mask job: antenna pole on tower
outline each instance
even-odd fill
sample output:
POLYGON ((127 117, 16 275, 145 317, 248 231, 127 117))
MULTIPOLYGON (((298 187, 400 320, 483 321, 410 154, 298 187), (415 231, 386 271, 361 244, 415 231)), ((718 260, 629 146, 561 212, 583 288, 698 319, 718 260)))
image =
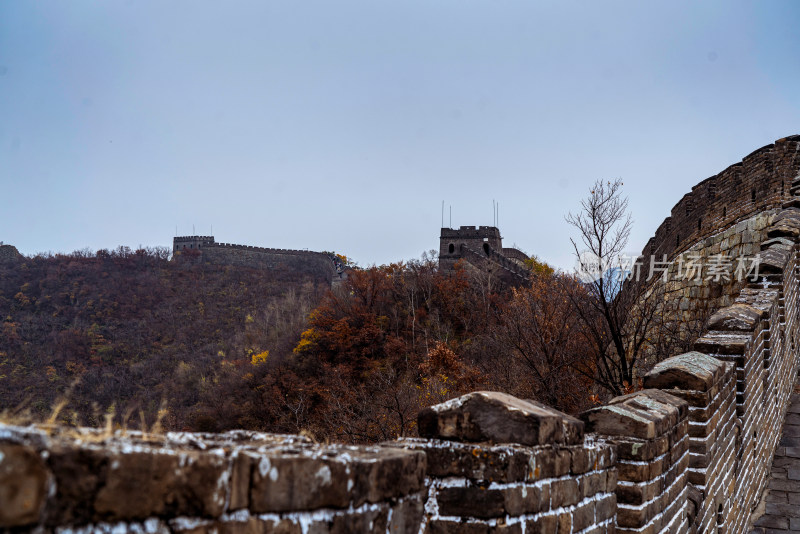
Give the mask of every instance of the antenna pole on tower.
POLYGON ((442 203, 441 212, 441 227, 444 228, 443 218, 444 210, 444 205, 445 201, 443 199, 442 203))
POLYGON ((452 206, 449 207, 450 215, 449 227, 452 229, 452 206))

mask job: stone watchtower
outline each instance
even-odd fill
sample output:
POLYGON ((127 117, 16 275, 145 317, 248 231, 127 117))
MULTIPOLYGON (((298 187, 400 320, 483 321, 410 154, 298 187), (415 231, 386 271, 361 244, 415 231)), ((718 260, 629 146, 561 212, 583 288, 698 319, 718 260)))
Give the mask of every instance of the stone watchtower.
POLYGON ((462 226, 458 229, 441 228, 440 240, 439 269, 444 272, 452 270, 458 260, 463 260, 468 267, 491 275, 495 275, 509 285, 517 285, 527 283, 529 276, 529 271, 526 265, 527 255, 515 248, 503 248, 499 228, 492 226, 462 226))
POLYGON ((487 257, 493 252, 502 253, 502 239, 498 227, 488 226, 462 226, 458 229, 441 228, 440 241, 439 265, 441 270, 450 270, 457 261, 464 257, 463 247, 475 253, 483 254, 487 257))
POLYGON ((215 241, 213 236, 176 236, 173 240, 173 253, 179 252, 185 250, 198 250, 206 246, 214 245, 215 241))

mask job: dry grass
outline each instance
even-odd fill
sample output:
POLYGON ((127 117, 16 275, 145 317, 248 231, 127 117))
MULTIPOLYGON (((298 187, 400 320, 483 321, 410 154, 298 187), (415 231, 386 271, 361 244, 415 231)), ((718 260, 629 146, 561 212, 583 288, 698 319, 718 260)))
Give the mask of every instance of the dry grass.
POLYGON ((308 430, 306 429, 302 429, 299 433, 299 435, 308 439, 312 441, 313 443, 318 444, 320 443, 318 439, 308 430))
POLYGON ((0 413, 0 423, 17 426, 25 426, 33 423, 36 419, 33 414, 30 408, 30 399, 27 399, 17 406, 9 408, 4 408, 0 413))
MULTIPOLYGON (((128 407, 121 417, 121 422, 115 423, 117 412, 116 405, 112 404, 101 414, 98 406, 94 405, 94 420, 98 422, 102 421, 102 426, 78 426, 77 413, 73 411, 68 421, 62 417, 65 409, 69 404, 72 393, 78 382, 74 382, 53 404, 48 415, 44 417, 40 414, 35 414, 31 408, 31 399, 28 399, 16 406, 0 410, 0 423, 12 426, 32 426, 50 435, 59 434, 90 442, 102 442, 112 437, 119 431, 123 436, 131 431, 129 423, 136 408, 128 407)), ((162 399, 153 425, 148 427, 144 411, 139 409, 139 425, 140 439, 148 441, 156 441, 162 438, 166 431, 163 426, 163 421, 169 413, 166 400, 162 399)))

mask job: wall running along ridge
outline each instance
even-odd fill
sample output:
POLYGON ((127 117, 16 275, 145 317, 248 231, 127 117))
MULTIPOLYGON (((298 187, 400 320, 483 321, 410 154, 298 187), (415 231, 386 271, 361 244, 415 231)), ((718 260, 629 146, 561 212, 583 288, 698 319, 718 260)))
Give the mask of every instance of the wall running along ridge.
MULTIPOLYGON (((734 200, 748 174, 734 170, 722 172, 736 188, 715 190, 738 215, 726 214, 708 234, 677 240, 683 252, 699 245, 709 249, 727 239, 729 248, 746 245, 763 254, 765 268, 759 281, 729 287, 716 296, 704 294, 707 284, 696 286, 698 293, 686 299, 719 303, 694 344, 695 350, 660 361, 643 378, 644 390, 614 399, 574 418, 543 405, 494 392, 475 392, 420 411, 418 418, 419 438, 404 438, 375 447, 313 444, 303 437, 240 432, 221 434, 174 433, 163 436, 52 427, 0 427, 0 528, 42 532, 319 533, 346 532, 423 533, 728 533, 765 532, 766 521, 758 516, 798 367, 798 320, 800 207, 794 199, 796 173, 780 179, 791 184, 780 203, 770 194, 750 212, 734 200)), ((795 167, 796 136, 744 158, 762 173, 766 185, 795 167)))
POLYGON ((344 280, 346 267, 333 254, 302 250, 268 248, 215 242, 214 236, 178 236, 173 239, 173 255, 183 261, 198 260, 213 264, 230 265, 276 270, 283 269, 294 272, 314 275, 332 284, 344 280))

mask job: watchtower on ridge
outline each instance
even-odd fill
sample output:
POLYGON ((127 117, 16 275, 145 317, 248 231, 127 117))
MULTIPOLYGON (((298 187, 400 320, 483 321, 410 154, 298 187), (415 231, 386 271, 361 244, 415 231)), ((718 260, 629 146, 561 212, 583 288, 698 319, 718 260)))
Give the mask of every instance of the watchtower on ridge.
POLYGON ((440 239, 439 270, 444 271, 451 271, 459 260, 463 260, 469 267, 491 275, 495 275, 509 285, 517 285, 526 283, 529 277, 529 272, 525 262, 529 259, 526 254, 515 248, 503 248, 502 243, 502 237, 498 228, 493 226, 462 226, 458 229, 441 228, 440 239))
POLYGON ((463 257, 462 246, 472 251, 489 257, 492 251, 502 254, 502 238, 498 227, 490 226, 462 226, 458 229, 442 228, 440 236, 440 244, 439 265, 442 270, 452 269, 454 264, 463 257))
POLYGON ((177 236, 173 238, 173 253, 185 250, 198 250, 204 247, 214 245, 215 241, 213 236, 177 236))

